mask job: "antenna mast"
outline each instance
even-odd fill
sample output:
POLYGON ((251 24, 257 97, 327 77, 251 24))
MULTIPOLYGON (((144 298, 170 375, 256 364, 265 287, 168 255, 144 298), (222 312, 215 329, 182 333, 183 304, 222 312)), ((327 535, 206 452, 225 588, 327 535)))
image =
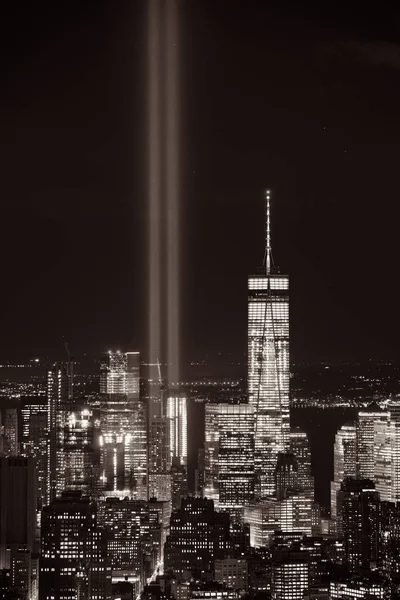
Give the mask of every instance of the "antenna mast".
POLYGON ((265 204, 266 232, 265 245, 266 273, 268 276, 271 272, 271 248, 270 225, 270 190, 265 190, 265 204))

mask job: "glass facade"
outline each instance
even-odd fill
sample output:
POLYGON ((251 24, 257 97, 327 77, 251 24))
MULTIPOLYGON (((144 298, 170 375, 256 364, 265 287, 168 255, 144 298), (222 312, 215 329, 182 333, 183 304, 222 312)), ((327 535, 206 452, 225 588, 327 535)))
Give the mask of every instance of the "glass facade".
POLYGON ((289 281, 287 276, 269 273, 250 277, 248 283, 248 392, 249 404, 254 407, 256 417, 255 432, 255 460, 256 494, 261 500, 275 494, 274 475, 278 453, 289 451, 289 385, 290 381, 289 352, 289 281))

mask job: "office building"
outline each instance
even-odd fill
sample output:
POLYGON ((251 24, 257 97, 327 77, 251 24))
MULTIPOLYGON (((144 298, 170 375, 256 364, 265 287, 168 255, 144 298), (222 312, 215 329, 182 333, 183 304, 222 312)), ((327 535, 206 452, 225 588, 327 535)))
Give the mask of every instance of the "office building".
POLYGON ((331 484, 331 518, 336 520, 337 516, 337 494, 343 481, 347 477, 351 477, 355 478, 357 473, 357 426, 351 422, 342 426, 336 434, 334 446, 334 478, 331 484))
POLYGON ((288 497, 292 494, 298 492, 298 465, 297 460, 293 453, 289 452, 284 453, 280 452, 277 459, 277 464, 275 470, 275 482, 276 496, 279 501, 288 497))
POLYGON ((42 516, 42 527, 39 590, 39 600, 75 600, 89 595, 97 600, 111 600, 111 566, 106 554, 105 536, 97 526, 97 516, 96 505, 79 492, 63 492, 61 496, 43 509, 42 516))
POLYGON ((219 449, 219 428, 218 424, 219 420, 219 404, 213 403, 209 403, 205 405, 205 433, 204 456, 204 473, 203 477, 204 481, 203 494, 205 498, 213 500, 216 508, 218 508, 219 502, 218 471, 219 449))
POLYGON ((309 580, 309 558, 306 552, 297 552, 289 550, 280 550, 273 553, 272 567, 271 596, 271 600, 303 600, 308 594, 310 585, 309 580))
POLYGON ((71 361, 67 363, 57 363, 47 371, 47 397, 48 407, 47 411, 48 421, 48 430, 49 434, 48 439, 47 464, 47 484, 46 505, 54 499, 61 494, 65 487, 64 442, 64 434, 67 421, 68 411, 71 409, 73 400, 73 364, 71 361))
POLYGON ((369 479, 374 481, 375 477, 375 460, 376 456, 375 439, 375 434, 376 424, 381 421, 384 425, 388 423, 390 419, 390 413, 381 409, 376 403, 371 403, 367 408, 360 410, 358 414, 357 433, 357 476, 361 479, 369 479))
POLYGON ((254 408, 248 404, 231 402, 206 404, 205 411, 204 486, 204 497, 214 500, 215 506, 222 510, 226 510, 235 518, 240 518, 244 506, 252 502, 254 498, 254 408))
POLYGON ((228 511, 232 518, 241 519, 244 506, 250 504, 254 498, 254 410, 252 406, 245 404, 225 404, 219 404, 218 421, 219 442, 218 447, 218 488, 219 496, 218 503, 219 509, 228 511))
POLYGON ((332 600, 389 600, 391 597, 388 582, 376 575, 371 573, 370 577, 366 576, 353 576, 347 580, 343 579, 335 580, 330 581, 330 594, 329 598, 332 600))
POLYGON ((275 493, 275 470, 278 454, 289 450, 289 392, 290 376, 289 353, 289 280, 287 276, 280 274, 273 264, 270 240, 270 193, 266 191, 266 239, 264 269, 262 273, 250 276, 248 282, 248 399, 255 412, 255 448, 256 496, 263 500, 275 493))
POLYGON ((64 490, 75 491, 80 491, 85 495, 94 496, 98 485, 99 470, 98 463, 97 442, 93 411, 89 408, 85 406, 81 407, 77 406, 72 410, 68 410, 65 419, 65 423, 62 442, 63 452, 63 465, 64 471, 63 476, 64 490))
POLYGON ((179 579, 185 571, 195 573, 200 577, 213 573, 215 560, 223 556, 231 548, 229 515, 225 513, 219 513, 215 511, 213 501, 206 499, 189 497, 182 500, 180 509, 173 511, 170 523, 170 533, 166 540, 164 561, 166 570, 172 570, 179 579))
POLYGON ((180 508, 180 503, 182 498, 186 496, 188 492, 187 475, 187 466, 180 464, 180 462, 177 458, 173 458, 171 468, 171 495, 172 509, 180 508))
POLYGON ((21 397, 22 434, 21 447, 22 453, 26 456, 34 457, 36 461, 38 509, 40 511, 46 502, 47 486, 48 419, 48 405, 46 396, 21 397))
POLYGON ((166 409, 166 416, 169 421, 169 446, 171 458, 171 464, 174 459, 182 465, 187 466, 187 398, 183 395, 176 394, 167 396, 166 409))
POLYGON ((17 548, 33 553, 35 546, 37 498, 35 464, 35 459, 31 457, 1 457, 0 462, 0 569, 10 569, 11 553, 17 548))
POLYGON ((350 570, 354 572, 361 568, 369 568, 377 565, 380 559, 380 504, 379 495, 371 480, 358 480, 351 478, 346 478, 342 484, 337 496, 338 523, 340 532, 343 536, 344 544, 345 560, 350 570))
POLYGON ((225 557, 227 558, 217 559, 215 561, 215 580, 219 583, 224 584, 227 588, 244 592, 248 592, 248 571, 247 560, 240 558, 225 557))
POLYGON ((123 577, 138 578, 144 585, 144 562, 143 557, 148 550, 149 538, 149 509, 147 501, 137 501, 126 498, 122 500, 111 497, 99 503, 98 523, 107 533, 107 555, 110 559, 113 575, 119 574, 123 577))
POLYGON ((290 431, 290 452, 295 456, 297 463, 297 486, 300 491, 309 494, 311 499, 314 499, 314 478, 312 474, 311 463, 311 447, 306 433, 298 427, 293 427, 290 431))
POLYGON ((11 407, 7 408, 0 408, 0 456, 15 456, 19 454, 19 433, 18 410, 16 407, 11 407))
MULTIPOLYGON (((106 444, 123 442, 124 448, 124 486, 120 491, 124 489, 138 499, 147 499, 147 415, 145 403, 140 396, 140 354, 136 352, 110 352, 102 355, 100 370, 100 389, 101 395, 100 408, 101 422, 100 426, 101 434, 106 444)), ((102 462, 107 463, 107 457, 102 457, 102 462)), ((102 478, 107 477, 103 471, 102 478)), ((105 445, 105 451, 110 450, 105 445)))

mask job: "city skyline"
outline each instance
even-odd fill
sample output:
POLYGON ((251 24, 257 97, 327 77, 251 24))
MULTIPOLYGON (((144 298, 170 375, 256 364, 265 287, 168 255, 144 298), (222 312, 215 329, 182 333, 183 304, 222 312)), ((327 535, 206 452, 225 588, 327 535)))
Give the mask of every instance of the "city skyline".
POLYGON ((6 91, 0 99, 0 122, 4 130, 4 235, 0 238, 5 289, 0 301, 4 324, 0 352, 0 595, 3 600, 256 600, 400 600, 400 362, 388 362, 400 334, 395 283, 397 239, 395 154, 400 124, 398 115, 400 47, 392 38, 400 27, 400 12, 390 16, 381 9, 355 17, 325 5, 319 10, 236 0, 123 0, 122 4, 100 0, 92 10, 69 2, 68 11, 55 4, 25 11, 7 7, 6 91))

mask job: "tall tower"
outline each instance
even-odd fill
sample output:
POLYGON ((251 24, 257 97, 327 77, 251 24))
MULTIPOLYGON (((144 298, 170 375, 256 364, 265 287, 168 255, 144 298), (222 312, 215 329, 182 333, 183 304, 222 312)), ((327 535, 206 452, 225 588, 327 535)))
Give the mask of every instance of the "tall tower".
POLYGON ((249 402, 255 409, 255 461, 256 495, 259 499, 264 499, 275 494, 275 483, 274 476, 278 453, 289 451, 289 383, 290 377, 289 354, 289 280, 287 275, 283 275, 275 268, 272 257, 270 231, 270 190, 265 192, 266 220, 265 254, 262 273, 250 276, 248 280, 248 392, 249 402))
POLYGON ((337 495, 340 489, 342 483, 346 477, 351 477, 355 478, 357 474, 357 426, 353 423, 347 423, 341 427, 336 434, 334 446, 334 479, 331 483, 331 515, 332 519, 337 519, 337 495))
POLYGON ((100 370, 100 391, 103 396, 101 408, 101 418, 103 481, 110 478, 110 472, 107 466, 110 456, 112 457, 113 473, 111 477, 114 489, 119 488, 123 478, 123 489, 135 490, 138 499, 147 499, 146 479, 147 473, 147 431, 146 422, 147 418, 144 401, 140 398, 140 352, 109 352, 103 355, 100 370), (124 477, 120 477, 121 467, 124 472, 124 477))
POLYGON ((47 461, 48 466, 47 489, 47 505, 62 493, 65 487, 64 442, 64 435, 68 412, 71 407, 73 399, 73 364, 71 360, 67 363, 57 363, 47 371, 48 431, 49 431, 47 461))

